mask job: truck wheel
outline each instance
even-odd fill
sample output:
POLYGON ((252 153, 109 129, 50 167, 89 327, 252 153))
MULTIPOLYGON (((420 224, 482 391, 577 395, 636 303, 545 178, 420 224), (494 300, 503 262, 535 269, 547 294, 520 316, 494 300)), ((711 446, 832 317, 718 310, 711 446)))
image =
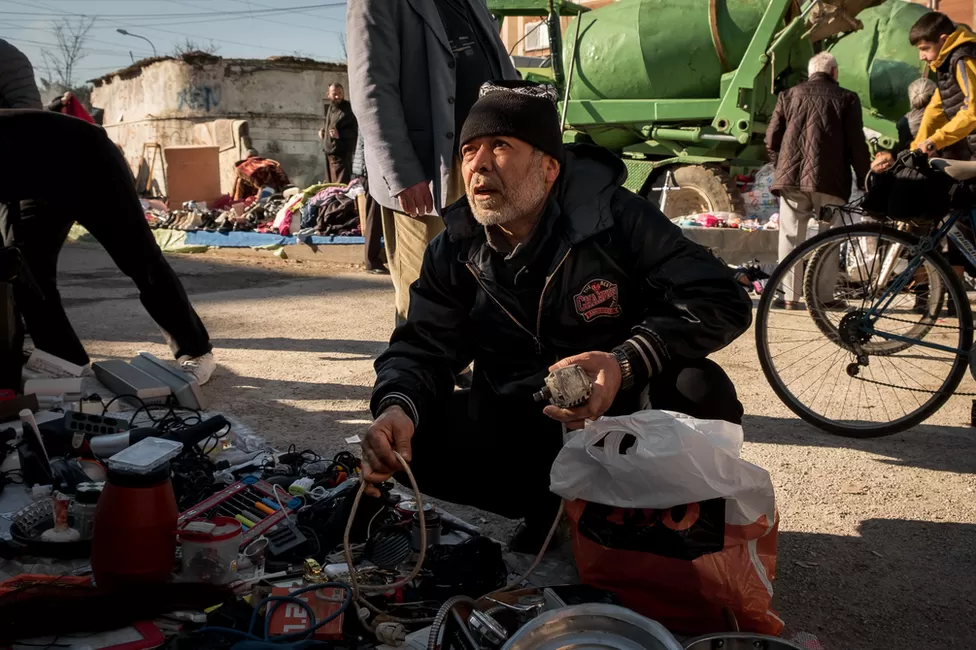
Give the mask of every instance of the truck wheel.
MULTIPOLYGON (((671 189, 668 193, 664 211, 665 215, 671 219, 693 214, 723 212, 742 214, 744 209, 742 197, 728 173, 716 166, 688 165, 668 168, 673 172, 678 189, 671 189)), ((660 206, 661 189, 664 185, 667 169, 652 177, 646 196, 654 204, 660 206)))

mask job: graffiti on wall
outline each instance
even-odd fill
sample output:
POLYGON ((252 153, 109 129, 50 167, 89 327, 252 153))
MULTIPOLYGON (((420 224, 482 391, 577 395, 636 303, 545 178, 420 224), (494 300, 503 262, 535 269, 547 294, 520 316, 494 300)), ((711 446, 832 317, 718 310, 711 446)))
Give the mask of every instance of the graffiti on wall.
POLYGON ((178 107, 177 110, 201 110, 209 112, 215 107, 220 105, 221 91, 219 86, 199 85, 188 86, 180 90, 177 96, 178 107))

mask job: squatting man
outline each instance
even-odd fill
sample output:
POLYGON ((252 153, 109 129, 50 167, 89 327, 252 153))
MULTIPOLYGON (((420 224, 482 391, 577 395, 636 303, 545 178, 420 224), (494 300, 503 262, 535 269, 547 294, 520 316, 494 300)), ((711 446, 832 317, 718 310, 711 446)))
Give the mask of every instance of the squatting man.
POLYGON ((363 443, 364 479, 375 485, 393 477, 405 484, 394 449, 408 461, 423 493, 526 521, 510 545, 515 551, 538 552, 560 502, 548 489, 550 467, 562 444, 562 424, 573 430, 602 415, 619 415, 650 407, 678 411, 697 417, 740 422, 743 411, 729 377, 707 356, 741 335, 751 323, 751 301, 725 265, 699 245, 692 242, 653 205, 622 187, 626 174, 623 164, 606 149, 586 144, 563 145, 553 88, 516 80, 485 83, 462 128, 459 145, 466 196, 444 210, 446 229, 427 247, 419 279, 412 285, 408 319, 393 332, 389 347, 375 362, 377 377, 370 404, 374 418, 363 443), (593 380, 592 396, 581 407, 565 409, 532 401, 550 369, 577 363, 593 380), (454 391, 454 375, 474 361, 472 389, 454 391))

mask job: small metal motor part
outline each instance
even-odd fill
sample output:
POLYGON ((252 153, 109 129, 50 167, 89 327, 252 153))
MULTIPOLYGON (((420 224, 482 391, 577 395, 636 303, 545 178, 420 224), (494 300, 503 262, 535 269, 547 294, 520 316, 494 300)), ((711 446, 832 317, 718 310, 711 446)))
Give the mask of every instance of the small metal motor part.
MULTIPOLYGON (((440 515, 434 510, 428 511, 425 507, 424 518, 424 526, 426 529, 426 545, 428 548, 433 545, 440 544, 442 527, 440 515)), ((411 532, 412 536, 411 548, 415 551, 419 551, 421 547, 421 538, 420 513, 414 513, 412 520, 411 532)))
POLYGON ((471 612, 467 622, 473 637, 481 645, 490 648, 498 648, 508 639, 508 632, 496 620, 489 615, 476 609, 471 612))
POLYGON ((539 616, 545 607, 546 603, 545 598, 542 594, 529 594, 520 597, 517 602, 519 614, 518 619, 523 626, 533 619, 539 616))
POLYGON ((592 394, 592 383, 589 377, 581 367, 575 364, 562 368, 556 369, 546 377, 543 389, 533 395, 536 402, 548 400, 552 405, 562 408, 572 408, 584 404, 592 394))

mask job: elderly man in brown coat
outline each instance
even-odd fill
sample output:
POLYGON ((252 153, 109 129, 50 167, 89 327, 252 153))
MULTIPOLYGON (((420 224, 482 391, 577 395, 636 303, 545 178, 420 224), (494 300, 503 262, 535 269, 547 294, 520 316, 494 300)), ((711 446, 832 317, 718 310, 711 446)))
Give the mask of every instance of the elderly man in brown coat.
MULTIPOLYGON (((862 189, 871 161, 863 131, 861 104, 857 95, 838 86, 838 64, 831 54, 824 52, 811 57, 808 67, 809 80, 781 93, 767 131, 765 144, 770 160, 776 166, 776 178, 771 190, 780 197, 780 224, 778 258, 781 262, 794 248, 805 240, 809 219, 821 219, 820 211, 824 206, 845 204, 850 196, 853 169, 858 188, 862 189)), ((784 296, 774 302, 774 306, 787 309, 799 307, 803 278, 793 274, 785 280, 784 296)), ((833 288, 838 272, 832 269, 819 277, 817 296, 806 296, 807 301, 817 299, 829 307, 833 301, 833 288)))

